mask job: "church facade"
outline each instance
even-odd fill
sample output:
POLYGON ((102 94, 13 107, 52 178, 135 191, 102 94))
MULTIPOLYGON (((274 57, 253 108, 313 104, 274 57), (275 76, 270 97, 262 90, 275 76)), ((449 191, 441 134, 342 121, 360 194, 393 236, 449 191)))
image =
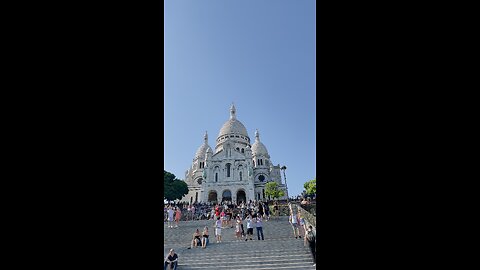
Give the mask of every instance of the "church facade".
MULTIPOLYGON (((246 128, 236 117, 236 107, 232 104, 230 111, 230 118, 221 128, 215 143, 215 151, 208 144, 208 133, 204 134, 204 142, 197 150, 191 166, 185 173, 185 181, 190 192, 183 197, 181 201, 196 202, 213 202, 232 201, 238 204, 243 201, 267 199, 265 192, 265 184, 272 181, 277 182, 280 188, 287 194, 286 187, 282 182, 280 170, 280 165, 273 165, 266 147, 260 140, 260 134, 256 129, 254 142, 252 145, 246 128)), ((287 199, 283 197, 278 199, 287 199)))

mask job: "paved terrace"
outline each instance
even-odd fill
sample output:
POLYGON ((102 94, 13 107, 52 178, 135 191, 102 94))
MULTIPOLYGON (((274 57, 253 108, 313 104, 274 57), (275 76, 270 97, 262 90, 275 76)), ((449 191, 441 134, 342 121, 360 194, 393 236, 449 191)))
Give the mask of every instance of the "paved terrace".
MULTIPOLYGON (((263 221, 263 229, 265 240, 257 240, 256 228, 254 228, 253 241, 236 241, 234 233, 235 228, 226 228, 222 229, 222 243, 215 243, 213 220, 208 220, 181 222, 179 228, 170 229, 165 224, 164 235, 164 258, 171 247, 174 248, 179 257, 179 263, 178 270, 199 269, 278 269, 316 269, 313 265, 312 258, 308 247, 304 247, 304 239, 294 239, 293 232, 287 216, 280 216, 277 220, 263 221), (210 235, 210 242, 205 250, 200 247, 189 249, 192 236, 197 227, 202 233, 204 226, 208 226, 210 235)), ((244 221, 244 228, 246 233, 246 224, 244 221)))

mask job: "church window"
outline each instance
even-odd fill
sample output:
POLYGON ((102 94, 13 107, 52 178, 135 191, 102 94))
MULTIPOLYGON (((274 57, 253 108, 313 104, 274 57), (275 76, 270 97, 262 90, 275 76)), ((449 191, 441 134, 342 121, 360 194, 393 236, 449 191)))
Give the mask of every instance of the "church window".
POLYGON ((241 182, 242 180, 242 172, 239 172, 239 178, 241 182))
POLYGON ((229 163, 226 164, 227 173, 227 177, 230 177, 230 168, 231 164, 229 163))
POLYGON ((262 189, 262 194, 264 200, 265 198, 265 191, 266 190, 262 189))
POLYGON ((239 138, 239 136, 237 135, 234 137, 239 138))
POLYGON ((259 181, 263 182, 265 180, 265 176, 264 175, 260 175, 258 178, 259 181))
POLYGON ((230 138, 234 138, 234 135, 230 135, 230 138))
POLYGON ((195 201, 196 202, 198 202, 198 192, 196 192, 195 201))
POLYGON ((237 147, 236 150, 239 151, 241 150, 237 147))
POLYGON ((255 166, 255 160, 253 160, 253 166, 255 166))
POLYGON ((241 151, 241 153, 244 153, 244 148, 242 148, 241 151))
POLYGON ((218 182, 218 173, 215 173, 215 182, 218 182))

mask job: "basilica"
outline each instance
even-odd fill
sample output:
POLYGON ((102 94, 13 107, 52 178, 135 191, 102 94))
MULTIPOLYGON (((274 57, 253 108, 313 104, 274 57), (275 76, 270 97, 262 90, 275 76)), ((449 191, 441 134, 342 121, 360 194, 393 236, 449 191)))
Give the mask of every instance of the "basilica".
MULTIPOLYGON (((267 199, 265 193, 265 184, 272 181, 277 182, 280 188, 286 192, 286 187, 282 182, 280 165, 273 165, 265 145, 261 142, 258 130, 255 131, 255 142, 251 144, 250 138, 244 125, 237 119, 235 107, 232 103, 230 110, 230 119, 223 124, 217 137, 214 152, 209 145, 207 131, 204 136, 204 142, 197 150, 191 166, 185 173, 185 180, 188 186, 189 193, 183 197, 181 201, 196 202, 213 202, 232 201, 238 204, 243 201, 267 199)), ((287 199, 283 197, 278 199, 287 199)))

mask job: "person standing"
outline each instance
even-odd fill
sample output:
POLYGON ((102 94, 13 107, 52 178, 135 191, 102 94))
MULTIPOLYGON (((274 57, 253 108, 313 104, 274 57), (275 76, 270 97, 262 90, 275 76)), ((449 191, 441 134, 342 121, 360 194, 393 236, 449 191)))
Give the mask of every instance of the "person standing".
POLYGON ((235 234, 237 241, 239 241, 241 237, 241 228, 240 223, 241 225, 241 221, 239 217, 240 216, 237 216, 236 221, 236 225, 235 234))
POLYGON ((269 201, 265 202, 264 206, 265 212, 265 220, 268 221, 270 217, 270 211, 268 203, 268 202, 269 201))
POLYGON ((316 246, 316 235, 314 231, 313 233, 313 229, 311 225, 308 228, 308 230, 305 237, 307 239, 309 246, 313 259, 313 266, 316 266, 316 250, 315 252, 316 246))
POLYGON ((178 225, 181 218, 181 211, 179 207, 176 207, 175 218, 175 223, 176 223, 175 227, 178 228, 178 225))
POLYGON ((298 215, 299 229, 299 236, 301 239, 302 235, 305 237, 307 231, 305 219, 303 217, 299 211, 298 215))
POLYGON ((169 228, 173 228, 173 220, 174 212, 171 206, 169 206, 167 213, 168 211, 168 226, 169 228))
POLYGON ((294 237, 297 239, 299 235, 299 230, 298 226, 299 226, 297 217, 292 211, 289 218, 290 223, 293 229, 294 237))
POLYGON ((262 219, 262 215, 258 214, 255 220, 257 235, 258 240, 260 240, 260 234, 262 239, 261 240, 264 240, 263 229, 262 219))
POLYGON ((247 224, 247 237, 246 237, 245 241, 249 240, 247 238, 248 237, 250 238, 250 240, 254 240, 252 239, 253 235, 253 223, 252 216, 249 214, 246 220, 247 224))
POLYGON ((277 220, 279 216, 279 207, 277 201, 274 201, 273 209, 274 211, 274 215, 276 218, 277 220))
POLYGON ((222 222, 220 218, 221 217, 217 217, 217 221, 215 223, 215 234, 217 239, 217 243, 221 243, 221 234, 222 226, 222 222))
POLYGON ((176 270, 178 262, 178 256, 174 251, 174 249, 170 249, 170 250, 165 260, 164 265, 164 270, 166 270, 168 265, 170 265, 170 268, 173 268, 173 270, 176 270))
POLYGON ((225 212, 223 209, 220 214, 220 217, 222 221, 222 228, 225 227, 226 227, 226 219, 225 212))

